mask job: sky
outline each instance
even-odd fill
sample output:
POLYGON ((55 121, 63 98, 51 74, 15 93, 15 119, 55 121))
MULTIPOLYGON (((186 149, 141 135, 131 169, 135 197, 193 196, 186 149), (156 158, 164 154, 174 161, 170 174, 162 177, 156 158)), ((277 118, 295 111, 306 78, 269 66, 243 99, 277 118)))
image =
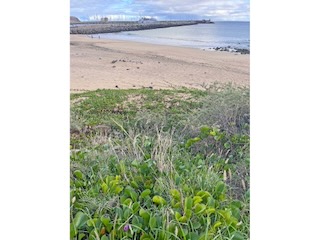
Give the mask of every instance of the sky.
POLYGON ((137 20, 143 16, 155 17, 158 20, 189 20, 210 19, 214 21, 250 21, 250 7, 249 0, 166 0, 70 0, 70 15, 77 17, 82 21, 93 20, 99 20, 103 17, 107 17, 111 20, 137 20))

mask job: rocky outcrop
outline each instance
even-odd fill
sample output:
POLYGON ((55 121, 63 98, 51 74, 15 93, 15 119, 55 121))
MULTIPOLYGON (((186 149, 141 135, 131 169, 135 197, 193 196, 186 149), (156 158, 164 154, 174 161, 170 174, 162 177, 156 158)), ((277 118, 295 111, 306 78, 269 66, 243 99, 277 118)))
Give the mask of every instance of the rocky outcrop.
POLYGON ((222 47, 210 48, 208 49, 212 49, 216 51, 223 51, 234 52, 242 54, 250 54, 250 50, 249 49, 233 48, 229 46, 227 47, 222 47))
POLYGON ((70 21, 71 25, 73 23, 80 23, 81 22, 77 17, 71 16, 70 17, 70 21))

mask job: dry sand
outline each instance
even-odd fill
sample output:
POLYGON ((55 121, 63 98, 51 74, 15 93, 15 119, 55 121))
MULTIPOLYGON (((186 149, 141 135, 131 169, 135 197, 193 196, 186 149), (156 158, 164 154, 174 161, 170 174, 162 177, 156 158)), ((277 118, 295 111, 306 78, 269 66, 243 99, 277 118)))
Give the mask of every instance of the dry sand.
POLYGON ((250 55, 243 55, 236 53, 220 52, 189 48, 149 44, 116 40, 111 40, 91 38, 84 35, 70 35, 71 87, 71 92, 100 89, 123 89, 146 88, 151 87, 155 89, 165 89, 178 87, 182 86, 196 88, 202 88, 216 82, 230 82, 241 85, 249 85, 250 55))

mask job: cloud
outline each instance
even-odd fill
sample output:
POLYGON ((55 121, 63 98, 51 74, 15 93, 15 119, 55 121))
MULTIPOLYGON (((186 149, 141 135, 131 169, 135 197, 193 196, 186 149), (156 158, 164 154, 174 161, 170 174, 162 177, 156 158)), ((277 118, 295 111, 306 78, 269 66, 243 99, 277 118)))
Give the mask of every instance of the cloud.
POLYGON ((186 19, 190 18, 195 19, 210 18, 215 21, 222 20, 249 20, 249 0, 236 0, 232 1, 224 0, 172 0, 168 1, 160 0, 152 0, 154 1, 146 0, 70 0, 70 13, 72 16, 76 16, 83 20, 87 20, 93 16, 113 16, 115 19, 117 15, 122 18, 138 18, 141 16, 157 16, 159 20, 176 19, 186 19))

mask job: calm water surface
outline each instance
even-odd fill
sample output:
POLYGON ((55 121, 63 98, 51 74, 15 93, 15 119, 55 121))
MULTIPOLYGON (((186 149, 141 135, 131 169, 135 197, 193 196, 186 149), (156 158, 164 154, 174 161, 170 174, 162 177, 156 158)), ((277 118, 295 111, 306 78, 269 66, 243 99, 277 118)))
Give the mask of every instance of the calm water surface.
POLYGON ((202 24, 168 28, 164 28, 148 30, 132 31, 116 33, 110 33, 93 35, 93 36, 102 38, 132 41, 168 45, 200 48, 209 49, 207 48, 225 47, 245 49, 250 49, 250 22, 215 22, 215 24, 202 24))

